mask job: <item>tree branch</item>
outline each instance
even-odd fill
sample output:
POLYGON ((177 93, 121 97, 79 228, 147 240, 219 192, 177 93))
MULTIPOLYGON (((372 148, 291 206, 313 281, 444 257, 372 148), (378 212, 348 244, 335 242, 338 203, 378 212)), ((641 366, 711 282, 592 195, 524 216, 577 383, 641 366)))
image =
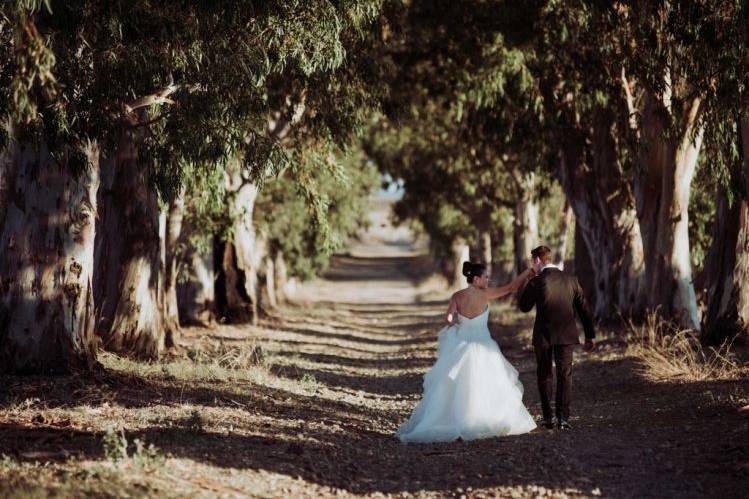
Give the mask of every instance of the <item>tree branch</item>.
POLYGON ((636 116, 637 112, 635 107, 634 96, 632 91, 632 87, 626 76, 625 68, 622 66, 621 76, 622 84, 625 94, 629 117, 629 125, 632 131, 637 132, 637 121, 636 116))
POLYGON ((283 140, 289 132, 292 126, 300 122, 303 115, 306 109, 306 91, 303 91, 298 102, 294 106, 292 114, 290 117, 280 116, 280 112, 277 113, 279 116, 276 121, 269 120, 269 137, 275 141, 283 140))
POLYGON ((168 97, 178 90, 178 85, 171 83, 167 86, 158 90, 152 94, 144 96, 129 102, 123 104, 123 110, 125 114, 129 116, 136 110, 145 107, 147 107, 158 104, 174 104, 175 102, 168 97))

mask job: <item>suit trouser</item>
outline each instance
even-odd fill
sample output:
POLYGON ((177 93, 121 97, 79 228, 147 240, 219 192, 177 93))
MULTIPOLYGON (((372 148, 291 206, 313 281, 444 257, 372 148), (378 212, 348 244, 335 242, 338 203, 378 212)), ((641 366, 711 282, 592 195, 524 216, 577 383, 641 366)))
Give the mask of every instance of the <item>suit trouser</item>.
POLYGON ((552 393, 552 361, 556 366, 557 382, 555 408, 556 418, 568 420, 570 412, 571 387, 572 377, 572 362, 575 345, 564 345, 542 346, 534 346, 537 362, 537 379, 542 408, 543 417, 547 420, 551 419, 552 414, 550 400, 552 393))

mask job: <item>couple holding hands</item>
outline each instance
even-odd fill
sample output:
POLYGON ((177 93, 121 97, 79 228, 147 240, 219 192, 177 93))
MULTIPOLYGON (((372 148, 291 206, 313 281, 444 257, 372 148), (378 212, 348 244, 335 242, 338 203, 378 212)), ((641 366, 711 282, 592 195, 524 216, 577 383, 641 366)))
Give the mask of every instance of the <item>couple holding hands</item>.
POLYGON ((494 288, 488 287, 490 277, 484 265, 466 262, 462 269, 470 286, 453 294, 448 304, 447 319, 449 325, 439 333, 438 358, 424 378, 424 394, 409 418, 395 433, 402 442, 446 442, 458 439, 468 440, 525 433, 536 428, 536 424, 522 402, 523 388, 516 369, 508 362, 491 336, 488 327, 489 301, 502 298, 518 292, 517 302, 521 311, 528 312, 536 307, 536 314, 532 341, 537 362, 537 375, 544 427, 569 430, 573 350, 580 342, 576 317, 581 321, 585 336, 584 351, 594 350, 594 327, 582 290, 576 277, 552 264, 550 248, 542 245, 531 252, 531 267, 505 286, 494 288), (556 369, 555 413, 553 415, 550 401, 553 388, 553 365, 556 369))

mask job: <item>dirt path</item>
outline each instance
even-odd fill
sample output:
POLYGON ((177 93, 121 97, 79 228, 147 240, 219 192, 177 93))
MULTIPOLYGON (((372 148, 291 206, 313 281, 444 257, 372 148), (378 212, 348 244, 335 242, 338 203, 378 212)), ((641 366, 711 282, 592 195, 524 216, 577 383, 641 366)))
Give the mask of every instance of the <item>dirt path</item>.
MULTIPOLYGON (((624 355, 624 347, 609 339, 596 355, 577 355, 571 432, 538 430, 526 435, 463 443, 406 446, 398 443, 391 435, 416 402, 421 392, 421 375, 433 362, 435 333, 440 326, 444 301, 419 301, 408 271, 419 267, 418 258, 393 255, 383 257, 337 258, 327 280, 317 284, 314 295, 340 298, 328 303, 312 302, 309 313, 300 314, 298 331, 305 338, 288 352, 305 360, 305 368, 291 362, 290 370, 319 380, 331 393, 359 397, 364 401, 356 406, 364 418, 333 417, 334 427, 349 427, 342 435, 325 437, 334 450, 334 458, 319 450, 304 447, 300 455, 309 462, 306 481, 327 484, 358 494, 386 493, 494 495, 533 495, 556 494, 622 497, 726 497, 743 495, 749 482, 749 435, 747 418, 736 413, 736 398, 747 396, 746 386, 736 382, 692 383, 648 383, 639 374, 637 361, 624 355), (411 285, 411 297, 402 291, 411 285)), ((535 416, 540 412, 535 385, 535 367, 528 339, 529 320, 502 306, 493 311, 492 331, 506 356, 517 366, 526 390, 525 400, 535 416)))
MULTIPOLYGON (((0 496, 37 497, 46 496, 272 497, 327 496, 465 496, 744 497, 749 483, 749 419, 735 411, 749 397, 747 382, 650 383, 640 375, 637 362, 614 340, 604 341, 604 348, 590 356, 577 355, 571 432, 538 430, 526 435, 448 444, 402 445, 392 435, 419 399, 423 374, 433 361, 436 333, 441 324, 445 296, 422 281, 430 266, 405 240, 379 238, 353 248, 351 255, 336 257, 326 277, 299 290, 300 303, 275 313, 258 327, 241 326, 186 330, 183 340, 189 358, 151 366, 104 355, 108 374, 100 379, 3 377, 0 453, 9 456, 0 463, 0 496), (116 463, 102 445, 105 429, 113 424, 123 428, 132 457, 135 438, 155 445, 166 460, 144 458, 116 463)), ((519 369, 531 414, 539 414, 529 336, 530 320, 501 305, 493 308, 491 329, 506 356, 519 369)))

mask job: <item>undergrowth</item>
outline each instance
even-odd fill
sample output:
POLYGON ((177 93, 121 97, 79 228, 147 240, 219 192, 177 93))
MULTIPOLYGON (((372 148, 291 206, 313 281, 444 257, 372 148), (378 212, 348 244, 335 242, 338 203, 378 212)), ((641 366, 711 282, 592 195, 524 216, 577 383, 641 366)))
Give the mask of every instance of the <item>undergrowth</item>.
POLYGON ((642 324, 637 325, 630 321, 628 327, 630 339, 629 351, 641 360, 643 368, 643 374, 647 377, 658 380, 678 378, 688 381, 719 380, 737 379, 745 369, 738 360, 729 343, 725 343, 718 348, 701 346, 698 334, 694 331, 682 328, 660 318, 656 312, 649 313, 642 324))

